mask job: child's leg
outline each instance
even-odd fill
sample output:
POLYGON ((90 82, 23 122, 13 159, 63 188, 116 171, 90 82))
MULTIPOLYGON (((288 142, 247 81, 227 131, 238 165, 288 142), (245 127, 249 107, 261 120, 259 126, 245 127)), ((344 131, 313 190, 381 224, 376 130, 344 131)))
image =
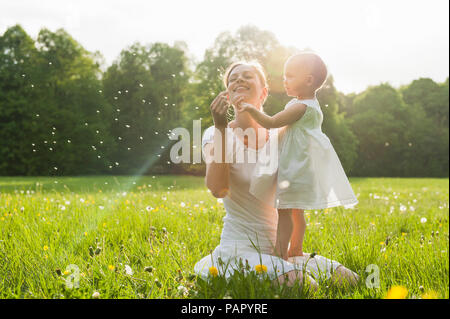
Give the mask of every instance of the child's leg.
POLYGON ((304 216, 304 209, 292 209, 293 230, 292 235, 290 239, 290 245, 288 253, 288 257, 299 256, 303 256, 303 244, 304 236, 306 229, 306 222, 304 216))
POLYGON ((287 260, 288 256, 288 247, 291 237, 293 229, 292 213, 292 209, 278 209, 278 218, 277 237, 276 241, 274 254, 286 260, 287 260))

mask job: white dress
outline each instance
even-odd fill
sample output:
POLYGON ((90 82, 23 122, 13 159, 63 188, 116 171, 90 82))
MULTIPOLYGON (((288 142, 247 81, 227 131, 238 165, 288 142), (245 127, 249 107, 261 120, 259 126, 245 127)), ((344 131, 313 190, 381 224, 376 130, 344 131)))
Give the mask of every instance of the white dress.
MULTIPOLYGON (((306 263, 308 255, 291 258, 289 262, 271 255, 276 239, 278 215, 277 210, 266 202, 255 198, 249 191, 250 182, 256 163, 247 160, 249 156, 256 155, 270 144, 270 139, 262 149, 257 151, 253 149, 245 147, 241 140, 236 137, 232 130, 227 130, 227 143, 233 147, 228 147, 228 154, 234 156, 237 151, 243 151, 246 160, 242 163, 230 163, 229 193, 222 201, 227 214, 223 219, 223 230, 221 236, 220 243, 211 254, 201 259, 194 267, 194 271, 203 278, 208 278, 210 266, 214 266, 218 269, 219 273, 227 278, 239 267, 240 259, 244 266, 248 263, 250 271, 254 271, 256 265, 262 264, 266 266, 268 275, 273 279, 286 272, 296 269, 302 269, 306 266, 305 270, 314 277, 323 276, 330 277, 332 273, 341 263, 317 255, 306 263)), ((202 150, 207 143, 213 143, 214 127, 212 126, 205 131, 202 141, 202 150)), ((271 188, 275 193, 275 185, 266 185, 266 189, 271 188)), ((278 132, 275 130, 270 130, 270 136, 278 132)))
POLYGON ((285 110, 296 103, 304 103, 307 107, 305 113, 299 120, 287 127, 285 134, 280 144, 278 156, 278 172, 273 170, 269 173, 260 169, 266 165, 259 163, 251 182, 250 192, 259 199, 268 199, 267 189, 261 188, 261 181, 277 179, 276 193, 273 199, 272 206, 281 209, 295 208, 308 210, 313 209, 323 209, 338 206, 350 207, 356 205, 358 202, 338 157, 329 139, 321 130, 323 115, 318 100, 314 99, 300 100, 295 98, 285 105, 285 110))

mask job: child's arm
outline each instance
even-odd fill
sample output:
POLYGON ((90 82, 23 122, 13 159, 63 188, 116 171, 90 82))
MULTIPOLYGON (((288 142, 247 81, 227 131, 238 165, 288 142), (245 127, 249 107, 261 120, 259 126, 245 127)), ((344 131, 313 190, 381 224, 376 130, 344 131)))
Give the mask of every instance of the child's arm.
POLYGON ((243 112, 247 111, 260 125, 266 128, 279 128, 288 125, 292 124, 301 118, 304 114, 306 110, 307 105, 300 103, 296 103, 284 110, 279 112, 273 116, 269 116, 260 111, 252 105, 247 103, 242 103, 241 107, 239 108, 239 112, 243 112))

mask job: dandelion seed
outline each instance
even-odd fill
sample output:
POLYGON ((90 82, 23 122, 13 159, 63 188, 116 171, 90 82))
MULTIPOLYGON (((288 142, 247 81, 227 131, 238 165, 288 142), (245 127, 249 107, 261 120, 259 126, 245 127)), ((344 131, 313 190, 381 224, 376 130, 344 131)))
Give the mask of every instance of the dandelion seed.
POLYGON ((95 299, 99 299, 100 297, 100 293, 96 291, 92 294, 92 298, 95 299))
POLYGON ((144 85, 140 83, 139 85, 142 89, 143 86, 144 85))
POLYGON ((423 217, 422 217, 420 221, 422 223, 426 223, 427 222, 427 218, 423 217))
POLYGON ((133 271, 131 267, 129 265, 125 265, 125 272, 126 274, 131 276, 132 274, 133 276, 133 271))
POLYGON ((99 206, 99 209, 102 210, 104 209, 104 206, 99 206))
POLYGON ((401 204, 400 207, 400 211, 404 212, 405 211, 407 210, 406 206, 405 206, 401 204))
POLYGON ((290 182, 286 180, 282 181, 281 181, 278 186, 279 186, 280 189, 286 189, 290 186, 290 182))
POLYGON ((181 202, 180 205, 181 207, 185 207, 187 205, 183 202, 181 202))

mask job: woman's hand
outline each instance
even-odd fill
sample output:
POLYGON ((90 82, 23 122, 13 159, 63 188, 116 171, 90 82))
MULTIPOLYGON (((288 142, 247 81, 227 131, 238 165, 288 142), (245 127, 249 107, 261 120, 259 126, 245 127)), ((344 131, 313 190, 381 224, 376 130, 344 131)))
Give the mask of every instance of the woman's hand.
POLYGON ((227 97, 227 91, 222 91, 224 92, 219 93, 216 97, 211 104, 210 108, 214 123, 215 128, 224 128, 228 125, 228 121, 226 116, 228 108, 230 104, 227 97))

